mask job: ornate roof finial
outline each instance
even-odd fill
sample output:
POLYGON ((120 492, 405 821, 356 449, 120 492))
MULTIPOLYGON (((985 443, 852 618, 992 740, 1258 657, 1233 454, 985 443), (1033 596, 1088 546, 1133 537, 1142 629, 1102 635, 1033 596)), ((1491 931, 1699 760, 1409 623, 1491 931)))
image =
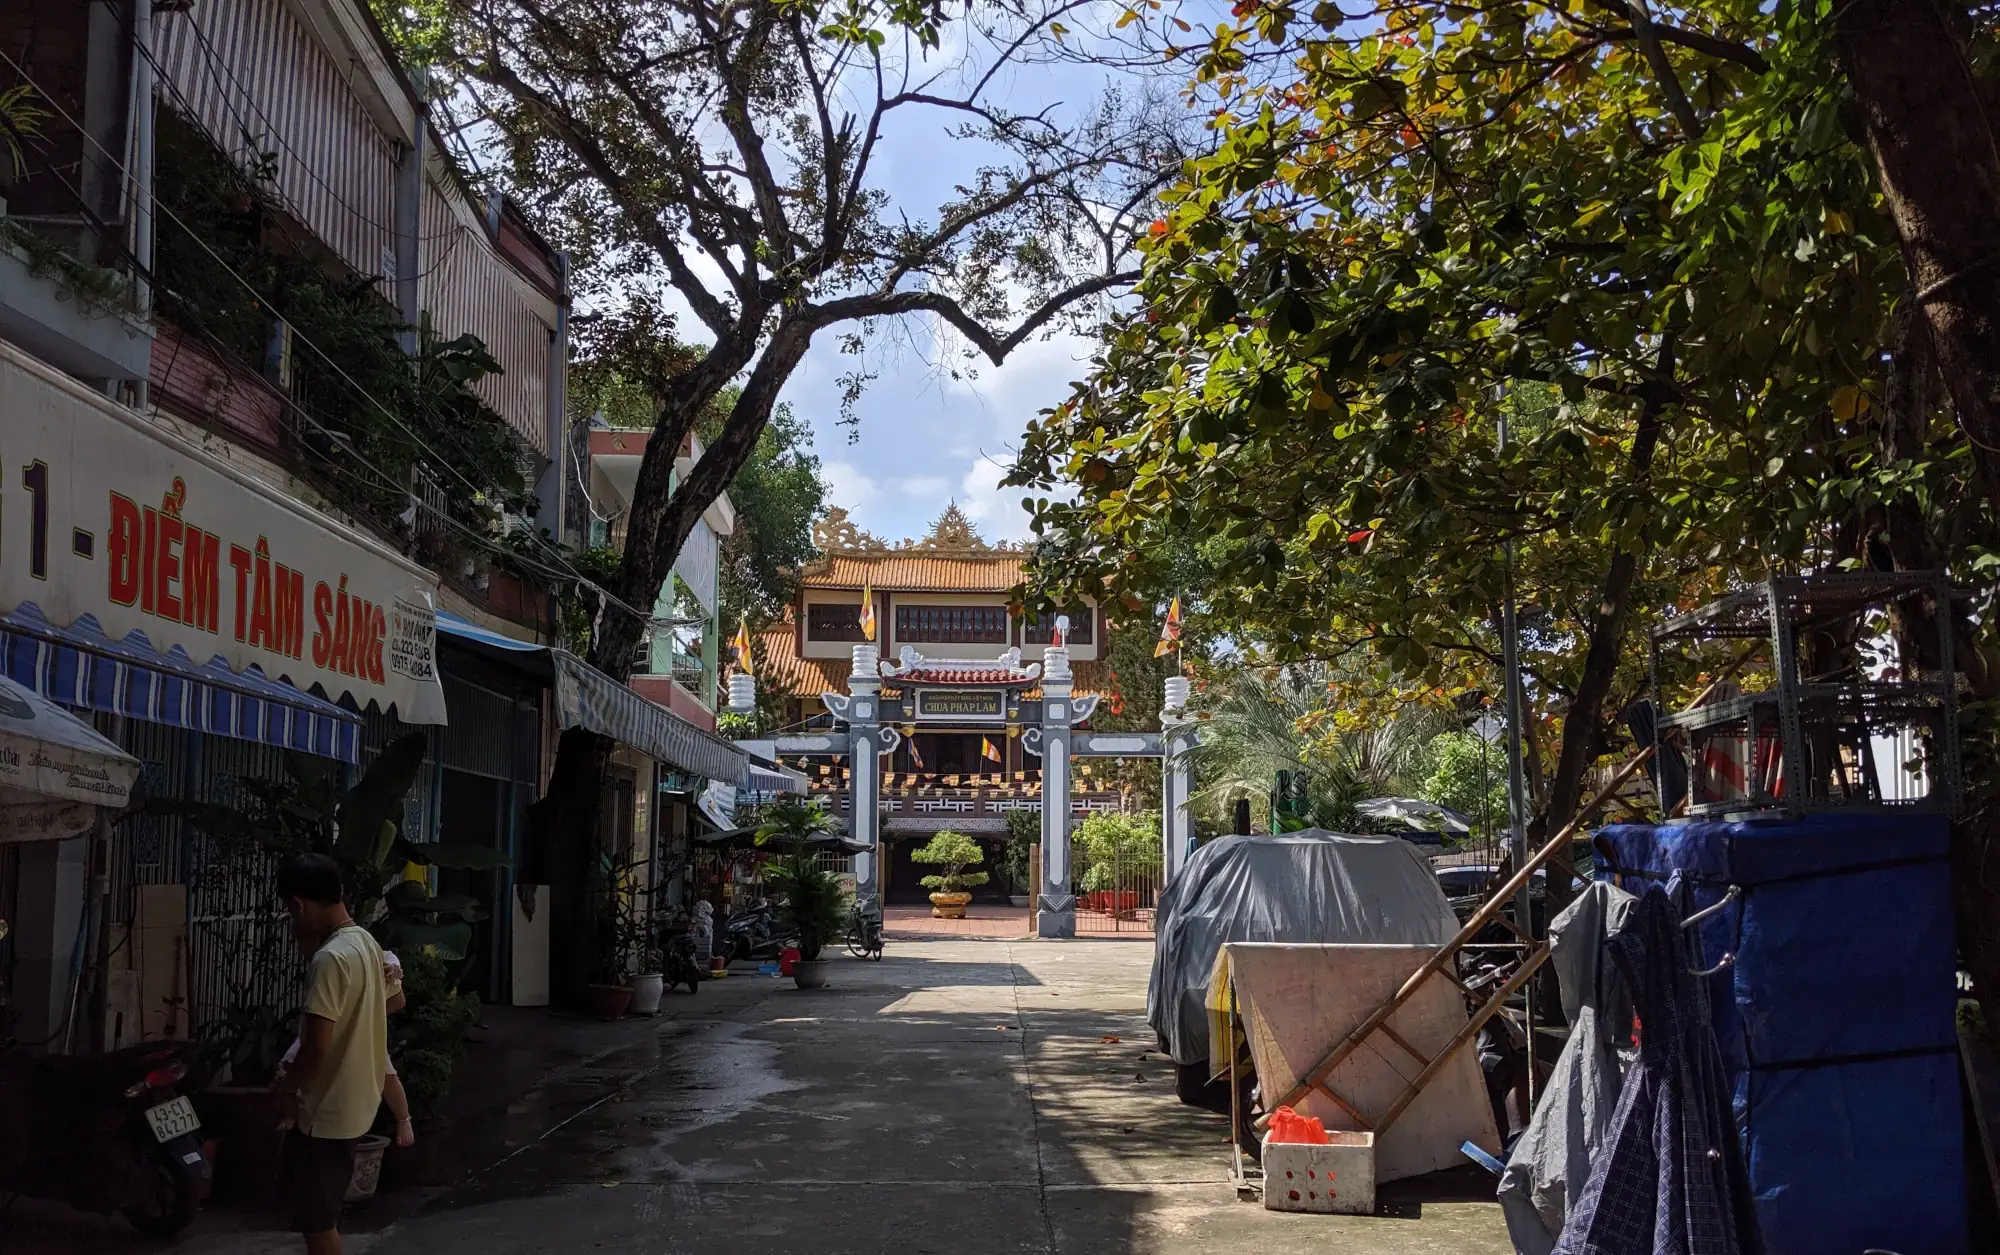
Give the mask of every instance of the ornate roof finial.
POLYGON ((991 547, 977 532, 964 512, 952 501, 934 523, 929 535, 911 547, 927 550, 954 550, 976 552, 991 552, 991 547))
POLYGON ((812 533, 814 544, 822 553, 843 552, 877 552, 886 550, 888 546, 879 538, 862 530, 850 520, 848 510, 837 506, 828 508, 824 517, 814 523, 812 533))

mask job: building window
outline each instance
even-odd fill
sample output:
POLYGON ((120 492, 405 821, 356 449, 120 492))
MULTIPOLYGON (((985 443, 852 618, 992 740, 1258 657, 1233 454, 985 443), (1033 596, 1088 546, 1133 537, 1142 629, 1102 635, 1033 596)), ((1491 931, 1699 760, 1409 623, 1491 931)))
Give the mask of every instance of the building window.
POLYGON ((861 642, 865 640, 860 623, 860 605, 853 603, 814 603, 807 606, 807 634, 809 639, 817 641, 848 642, 861 642))
MULTIPOLYGON (((1087 607, 1063 611, 1070 618, 1070 631, 1066 645, 1094 645, 1094 612, 1087 607)), ((1049 645, 1052 630, 1057 615, 1051 614, 1046 616, 1031 616, 1024 621, 1024 643, 1031 645, 1049 645)))
POLYGON ((895 628, 897 641, 919 643, 988 644, 1006 645, 1009 638, 1009 619, 1005 606, 944 606, 915 605, 896 607, 895 628))

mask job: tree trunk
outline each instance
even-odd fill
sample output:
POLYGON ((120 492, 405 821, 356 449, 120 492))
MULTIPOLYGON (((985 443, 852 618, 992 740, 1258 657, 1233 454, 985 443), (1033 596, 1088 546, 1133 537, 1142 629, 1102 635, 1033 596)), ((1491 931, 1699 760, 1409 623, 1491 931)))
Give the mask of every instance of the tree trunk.
MULTIPOLYGON (((649 616, 677 555, 702 513, 718 498, 754 450, 768 422, 779 391, 810 345, 813 327, 797 321, 779 325, 718 437, 679 486, 670 490, 674 460, 701 413, 731 376, 721 369, 742 355, 738 347, 712 349, 701 365, 671 384, 641 464, 628 521, 626 545, 616 595, 634 610, 649 616)), ((520 879, 523 885, 548 884, 551 889, 551 974, 560 997, 581 998, 587 985, 594 935, 587 869, 598 847, 599 811, 614 741, 577 727, 562 733, 547 793, 529 808, 531 846, 520 879)), ((649 620, 606 602, 589 650, 591 664, 616 681, 628 681, 649 620)))
POLYGON ((2000 502, 2000 152, 1960 42, 1947 25, 1943 8, 1924 0, 1852 0, 1835 8, 1835 31, 1839 60, 1861 105, 1887 205, 1898 229, 1918 303, 1931 331, 1936 360, 1973 453, 1980 489, 1989 503, 2000 502))
MULTIPOLYGON (((1641 566, 1641 554, 1620 548, 1611 558, 1589 631, 1585 655, 1577 685, 1565 711, 1560 749, 1544 808, 1528 832, 1533 847, 1574 819, 1587 771, 1599 753, 1603 735, 1603 707, 1614 683, 1621 655, 1631 592, 1641 566)), ((1630 456, 1630 477, 1635 484, 1647 477, 1661 431, 1663 410, 1670 402, 1668 390, 1675 372, 1674 344, 1670 334, 1662 345, 1656 370, 1658 385, 1649 389, 1641 408, 1630 456)), ((1565 848, 1547 862, 1547 895, 1551 913, 1571 899, 1572 859, 1565 848)))
MULTIPOLYGON (((1977 737, 1967 737, 1962 766, 1970 797, 1952 824, 1950 856, 1958 949, 1989 1026, 2000 1029, 2000 857, 2000 808, 1996 808, 1990 784, 1994 767, 1977 737)), ((1912 301, 1905 301, 1893 324, 1890 367, 1880 419, 1879 445, 1884 462, 1921 458, 1927 453, 1925 434, 1937 391, 1931 329, 1912 301)), ((1876 569, 1910 571, 1938 569, 1948 560, 1922 508, 1906 498, 1896 498, 1881 508, 1878 536, 1867 554, 1876 569)), ((1891 627, 1905 664, 1934 668, 1939 664, 1936 605, 1928 598, 1910 597, 1891 607, 1891 627)), ((1999 695, 1983 660, 1963 605, 1952 613, 1954 661, 1970 680, 1970 697, 1987 702, 1999 695)))

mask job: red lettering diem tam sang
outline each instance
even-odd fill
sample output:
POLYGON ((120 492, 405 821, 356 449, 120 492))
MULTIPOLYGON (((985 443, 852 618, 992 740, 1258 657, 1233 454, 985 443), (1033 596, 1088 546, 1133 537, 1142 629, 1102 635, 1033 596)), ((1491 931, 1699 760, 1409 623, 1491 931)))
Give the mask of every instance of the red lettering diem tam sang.
MULTIPOLYGON (((111 602, 218 635, 223 631, 221 539, 180 518, 183 490, 169 494, 159 510, 111 492, 108 555, 108 591, 111 602)), ((232 628, 236 642, 299 660, 305 656, 305 575, 272 559, 267 538, 258 537, 253 550, 233 543, 226 548, 235 592, 232 628)), ((313 586, 311 659, 314 667, 382 684, 387 625, 384 608, 347 592, 347 575, 339 575, 336 587, 322 580, 313 586)))

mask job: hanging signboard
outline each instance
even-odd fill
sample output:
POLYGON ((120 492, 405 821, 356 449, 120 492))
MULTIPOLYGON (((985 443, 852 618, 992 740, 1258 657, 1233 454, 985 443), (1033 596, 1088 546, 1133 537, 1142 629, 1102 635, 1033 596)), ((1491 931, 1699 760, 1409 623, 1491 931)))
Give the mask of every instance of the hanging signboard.
POLYGON ((0 612, 32 603, 51 624, 67 627, 86 614, 114 641, 139 632, 156 653, 178 646, 198 664, 220 655, 235 672, 257 665, 265 676, 383 711, 393 707, 406 723, 443 723, 444 702, 435 667, 435 577, 388 549, 267 486, 41 364, 0 343, 0 612))

